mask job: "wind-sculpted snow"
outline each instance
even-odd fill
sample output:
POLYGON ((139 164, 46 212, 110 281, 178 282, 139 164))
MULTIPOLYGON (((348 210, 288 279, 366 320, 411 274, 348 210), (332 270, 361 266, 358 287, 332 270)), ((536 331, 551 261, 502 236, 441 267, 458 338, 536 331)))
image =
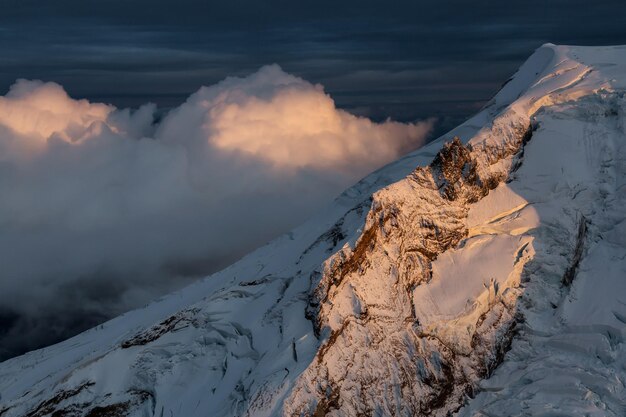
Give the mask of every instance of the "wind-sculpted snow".
MULTIPOLYGON (((463 416, 509 415, 558 416, 582 415, 595 416, 623 416, 626 412, 626 347, 624 338, 626 329, 626 211, 626 131, 626 103, 622 93, 600 93, 547 109, 537 116, 540 127, 525 152, 527 160, 516 174, 516 179, 505 186, 508 192, 523 196, 530 203, 518 213, 533 211, 542 224, 526 233, 533 237, 536 255, 528 264, 524 279, 525 288, 520 310, 526 320, 514 342, 505 362, 490 379, 480 384, 481 393, 461 412, 463 416)), ((510 217, 503 224, 519 221, 510 217)), ((505 211, 508 204, 504 203, 498 208, 505 211)), ((534 222, 529 217, 521 223, 534 222)))
POLYGON ((0 416, 321 416, 512 415, 625 415, 626 236, 626 148, 625 131, 626 50, 621 48, 585 48, 548 45, 540 48, 480 113, 441 139, 363 179, 312 220, 228 268, 196 284, 60 344, 0 363, 0 416))

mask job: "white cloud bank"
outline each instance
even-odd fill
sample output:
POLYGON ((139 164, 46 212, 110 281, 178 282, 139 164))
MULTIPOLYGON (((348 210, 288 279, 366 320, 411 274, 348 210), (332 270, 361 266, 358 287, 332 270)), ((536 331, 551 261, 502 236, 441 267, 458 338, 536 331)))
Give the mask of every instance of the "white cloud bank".
POLYGON ((360 177, 420 145, 431 129, 431 121, 407 124, 389 121, 379 124, 338 109, 321 87, 292 76, 273 64, 245 78, 230 78, 192 94, 186 102, 155 123, 155 105, 147 104, 134 111, 70 98, 59 84, 18 80, 0 100, 0 255, 0 357, 54 341, 142 303, 197 276, 209 273, 303 220, 360 177))

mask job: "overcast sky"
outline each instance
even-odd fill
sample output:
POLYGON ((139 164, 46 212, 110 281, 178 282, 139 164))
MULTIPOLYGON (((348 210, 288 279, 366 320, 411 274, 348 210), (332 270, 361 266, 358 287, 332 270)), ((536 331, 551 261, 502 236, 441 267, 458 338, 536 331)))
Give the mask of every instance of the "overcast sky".
POLYGON ((0 16, 0 90, 4 91, 18 78, 33 78, 59 82, 73 96, 112 103, 119 107, 136 106, 150 100, 162 107, 176 106, 201 85, 211 85, 229 75, 246 75, 266 64, 277 63, 287 72, 324 85, 340 107, 380 120, 389 117, 403 121, 436 116, 440 119, 438 131, 452 127, 482 105, 535 48, 546 42, 589 45, 626 43, 626 1, 479 1, 280 1, 239 0, 217 1, 167 0, 51 0, 0 0, 2 6, 0 16))

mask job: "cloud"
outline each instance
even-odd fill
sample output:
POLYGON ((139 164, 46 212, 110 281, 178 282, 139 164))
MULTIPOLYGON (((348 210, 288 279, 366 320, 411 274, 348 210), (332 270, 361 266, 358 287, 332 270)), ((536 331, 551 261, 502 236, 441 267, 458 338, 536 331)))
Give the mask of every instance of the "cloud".
POLYGON ((59 84, 19 80, 0 101, 0 253, 4 254, 0 276, 0 359, 64 338, 224 266, 264 242, 298 224, 362 176, 421 144, 432 128, 432 121, 405 124, 388 121, 378 124, 338 109, 320 85, 313 85, 272 65, 244 78, 230 78, 192 94, 186 102, 159 119, 155 105, 147 104, 135 110, 119 109, 109 105, 71 99, 59 84))
POLYGON ((176 129, 190 120, 194 126, 201 119, 200 138, 225 153, 232 152, 267 163, 279 169, 320 169, 345 170, 344 174, 360 176, 369 169, 391 160, 419 143, 429 131, 430 124, 404 124, 388 121, 381 124, 376 124, 367 119, 357 117, 336 108, 332 99, 324 93, 322 87, 286 74, 277 65, 265 67, 245 80, 229 79, 216 86, 202 89, 195 94, 166 120, 158 133, 165 138, 175 138, 180 136, 176 129))
POLYGON ((0 98, 0 124, 21 136, 21 140, 42 142, 55 133, 62 136, 64 140, 72 142, 77 140, 93 122, 104 122, 109 114, 113 111, 113 107, 102 104, 92 104, 85 100, 74 100, 70 98, 60 85, 52 83, 45 84, 39 81, 18 80, 10 89, 6 96, 0 98))

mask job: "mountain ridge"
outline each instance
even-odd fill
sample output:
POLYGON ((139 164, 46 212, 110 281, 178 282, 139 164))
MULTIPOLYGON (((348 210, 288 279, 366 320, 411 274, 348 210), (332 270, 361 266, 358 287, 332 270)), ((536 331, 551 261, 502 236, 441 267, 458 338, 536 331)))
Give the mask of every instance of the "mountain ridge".
MULTIPOLYGON (((453 131, 363 179, 315 218, 211 277, 69 340, 0 364, 0 416, 88 415, 337 416, 360 415, 486 415, 487 411, 515 415, 536 414, 542 396, 519 399, 530 384, 520 386, 497 372, 526 362, 542 366, 531 348, 537 334, 561 340, 547 344, 554 350, 580 341, 568 339, 559 322, 581 314, 564 302, 588 280, 577 278, 593 241, 606 232, 597 228, 626 224, 618 209, 625 175, 623 129, 626 47, 570 47, 547 44, 537 50, 483 110, 453 131), (493 393, 503 390, 510 393, 508 400, 493 393), (594 186, 606 170, 608 180, 594 186), (587 131, 600 143, 591 144, 587 131), (554 319, 554 309, 564 316, 554 319)), ((615 362, 622 347, 624 315, 615 309, 608 334, 616 340, 602 354, 615 362)), ((616 385, 612 399, 595 401, 618 413, 626 398, 616 385)), ((602 328, 593 323, 584 337, 602 340, 602 328)), ((617 236, 612 250, 619 254, 626 244, 617 236)), ((576 356, 565 348, 565 362, 576 356)), ((573 388, 563 398, 579 395, 573 388)), ((620 275, 620 263, 610 277, 620 275)), ((608 315, 594 312, 601 322, 608 315)), ((541 386, 546 379, 530 379, 541 386)), ((621 281, 611 278, 620 289, 621 281)))

